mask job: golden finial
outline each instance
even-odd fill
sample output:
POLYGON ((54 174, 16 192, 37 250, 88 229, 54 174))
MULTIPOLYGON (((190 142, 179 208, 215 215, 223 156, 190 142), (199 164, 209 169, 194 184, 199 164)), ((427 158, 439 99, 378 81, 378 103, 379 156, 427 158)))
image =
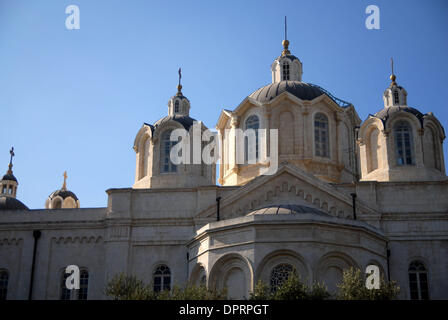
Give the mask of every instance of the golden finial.
POLYGON ((181 68, 179 68, 178 72, 179 76, 179 80, 177 89, 178 89, 177 95, 179 96, 182 95, 181 88, 182 90, 181 79, 181 68))
POLYGON ((10 151, 10 162, 8 166, 8 168, 9 168, 7 173, 11 175, 13 174, 12 169, 13 165, 12 162, 13 158, 15 155, 14 151, 14 147, 12 147, 10 151))
POLYGON ((63 176, 64 177, 64 181, 63 183, 62 190, 66 190, 66 183, 67 177, 67 173, 65 170, 63 176))
POLYGON ((396 81, 396 76, 394 75, 393 64, 393 58, 391 58, 391 72, 392 70, 390 78, 391 82, 392 80, 391 85, 396 85, 395 79, 396 81))
POLYGON ((287 18, 285 15, 285 40, 282 41, 283 48, 284 48, 282 52, 282 56, 289 54, 290 54, 290 51, 288 49, 289 45, 289 41, 287 39, 287 18))

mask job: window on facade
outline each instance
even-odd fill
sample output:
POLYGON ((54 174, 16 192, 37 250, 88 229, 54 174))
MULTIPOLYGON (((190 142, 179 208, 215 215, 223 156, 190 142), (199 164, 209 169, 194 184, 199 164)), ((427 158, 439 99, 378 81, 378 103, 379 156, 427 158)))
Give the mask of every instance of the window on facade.
POLYGON ((317 113, 314 118, 315 148, 315 155, 321 157, 325 157, 329 158, 329 130, 328 119, 325 115, 321 113, 317 113))
POLYGON ((410 294, 411 300, 429 300, 428 285, 428 280, 427 271, 423 263, 419 261, 413 261, 410 265, 408 270, 409 274, 409 280, 410 294))
POLYGON ((157 267, 153 275, 153 286, 154 292, 158 292, 166 290, 170 290, 171 278, 171 273, 169 268, 165 265, 160 265, 162 266, 157 267))
POLYGON ((395 90, 394 93, 394 104, 399 104, 399 96, 398 91, 395 90))
POLYGON ((6 186, 5 184, 2 188, 2 193, 5 194, 6 194, 6 186))
POLYGON ((78 291, 78 300, 87 300, 88 292, 89 273, 88 272, 87 270, 81 270, 80 275, 80 288, 78 291))
POLYGON ((65 269, 64 269, 61 277, 60 288, 60 300, 70 300, 71 294, 71 290, 67 289, 66 284, 66 280, 70 275, 69 273, 65 273, 65 269))
MULTIPOLYGON (((254 129, 255 131, 255 157, 258 161, 259 153, 258 138, 259 120, 258 116, 254 115, 250 115, 247 119, 245 123, 245 129, 254 129)), ((253 143, 254 142, 248 140, 250 139, 246 136, 245 137, 245 158, 246 162, 248 161, 249 157, 249 143, 253 143)))
POLYGON ((172 141, 170 141, 170 139, 171 131, 166 131, 162 134, 161 143, 161 155, 160 159, 161 171, 166 173, 171 172, 176 172, 177 170, 177 166, 173 163, 172 162, 170 158, 170 154, 171 148, 178 142, 172 141))
POLYGON ((179 102, 177 99, 175 102, 175 108, 174 109, 175 113, 179 112, 179 102))
POLYGON ((288 62, 284 61, 283 64, 283 80, 290 80, 290 67, 288 62))
POLYGON ((410 125, 405 121, 399 121, 394 127, 395 142, 397 158, 397 165, 410 165, 414 164, 413 156, 412 143, 412 131, 410 125))
POLYGON ((9 275, 8 271, 4 270, 1 270, 0 273, 0 300, 6 300, 7 296, 7 292, 9 279, 9 275))
POLYGON ((294 271, 294 267, 292 265, 288 264, 280 264, 276 266, 272 270, 271 274, 270 281, 271 292, 275 292, 289 277, 294 271))

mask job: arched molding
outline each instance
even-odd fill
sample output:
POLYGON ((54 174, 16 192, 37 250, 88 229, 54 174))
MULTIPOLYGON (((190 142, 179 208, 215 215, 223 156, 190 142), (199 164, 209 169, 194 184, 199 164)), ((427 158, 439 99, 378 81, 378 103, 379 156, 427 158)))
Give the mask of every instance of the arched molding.
POLYGON ((207 270, 204 264, 200 263, 197 263, 192 269, 190 277, 190 284, 195 285, 197 286, 201 284, 201 278, 204 274, 206 277, 206 284, 207 282, 209 277, 207 275, 207 270))
POLYGON ((271 273, 274 267, 280 264, 288 264, 293 266, 296 270, 299 276, 302 281, 306 282, 310 280, 311 271, 308 266, 304 258, 298 253, 294 251, 290 250, 277 250, 272 252, 265 256, 259 264, 257 268, 255 279, 257 283, 260 280, 267 284, 270 284, 270 279, 271 273))
POLYGON ((136 152, 141 149, 141 140, 146 136, 152 138, 152 131, 150 126, 146 124, 144 124, 140 129, 137 134, 134 140, 134 143, 133 147, 136 152))
POLYGON ((227 274, 234 269, 238 269, 242 271, 245 277, 245 287, 246 295, 253 290, 254 274, 252 265, 249 260, 238 253, 228 253, 218 259, 213 265, 210 270, 208 284, 209 289, 214 290, 220 291, 224 290, 227 274))
POLYGON ((314 278, 318 281, 323 281, 325 274, 329 268, 334 267, 338 268, 342 271, 351 267, 360 268, 356 261, 347 254, 342 252, 334 251, 326 254, 320 258, 316 265, 314 269, 314 278))
POLYGON ((373 129, 373 127, 377 128, 380 132, 384 132, 385 128, 383 122, 378 118, 370 116, 367 120, 363 122, 358 133, 358 139, 365 139, 368 132, 373 129))

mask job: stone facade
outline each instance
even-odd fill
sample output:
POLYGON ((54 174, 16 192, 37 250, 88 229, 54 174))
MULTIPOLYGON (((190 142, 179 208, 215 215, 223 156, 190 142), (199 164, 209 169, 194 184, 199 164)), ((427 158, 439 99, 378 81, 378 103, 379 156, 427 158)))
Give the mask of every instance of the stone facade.
MULTIPOLYGON (((335 291, 344 269, 353 266, 365 270, 367 265, 376 264, 384 276, 399 281, 401 299, 419 298, 448 299, 448 196, 448 187, 443 156, 444 130, 433 114, 424 115, 407 106, 407 93, 393 81, 385 93, 385 108, 362 123, 353 105, 338 99, 322 88, 302 82, 302 62, 289 53, 287 42, 284 51, 272 66, 273 83, 250 94, 234 111, 224 110, 219 117, 217 128, 219 132, 248 126, 279 130, 279 167, 275 175, 260 175, 260 169, 267 164, 226 164, 235 155, 235 144, 225 136, 221 135, 223 149, 219 175, 220 186, 215 184, 215 166, 195 165, 173 165, 163 162, 171 146, 164 133, 176 128, 191 130, 193 121, 189 116, 190 104, 179 88, 168 104, 168 115, 152 125, 144 124, 137 134, 134 144, 136 155, 136 179, 132 188, 109 189, 107 208, 79 208, 79 199, 71 196, 77 208, 53 208, 51 198, 46 209, 33 210, 10 204, 17 188, 10 175, 4 176, 2 185, 13 185, 14 194, 3 194, 0 215, 0 273, 7 281, 7 299, 28 299, 34 250, 35 262, 32 299, 59 299, 64 296, 63 277, 65 266, 75 264, 88 273, 87 299, 105 299, 103 291, 108 280, 120 271, 132 274, 143 280, 164 286, 187 283, 204 284, 213 289, 228 288, 229 298, 246 298, 259 279, 269 284, 276 283, 275 270, 295 268, 305 282, 324 281, 331 292, 335 291), (164 265, 162 277, 155 272, 164 265)), ((71 299, 81 298, 72 292, 71 299)))

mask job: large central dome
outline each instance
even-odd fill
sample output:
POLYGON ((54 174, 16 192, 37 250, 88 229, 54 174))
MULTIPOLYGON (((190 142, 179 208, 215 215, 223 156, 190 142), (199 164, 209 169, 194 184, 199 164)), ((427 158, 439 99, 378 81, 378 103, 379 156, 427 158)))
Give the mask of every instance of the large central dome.
POLYGON ((304 82, 298 81, 282 81, 273 83, 260 88, 248 96, 258 101, 263 103, 268 102, 284 92, 288 92, 292 94, 298 98, 302 100, 312 100, 317 97, 325 93, 318 87, 304 82))

